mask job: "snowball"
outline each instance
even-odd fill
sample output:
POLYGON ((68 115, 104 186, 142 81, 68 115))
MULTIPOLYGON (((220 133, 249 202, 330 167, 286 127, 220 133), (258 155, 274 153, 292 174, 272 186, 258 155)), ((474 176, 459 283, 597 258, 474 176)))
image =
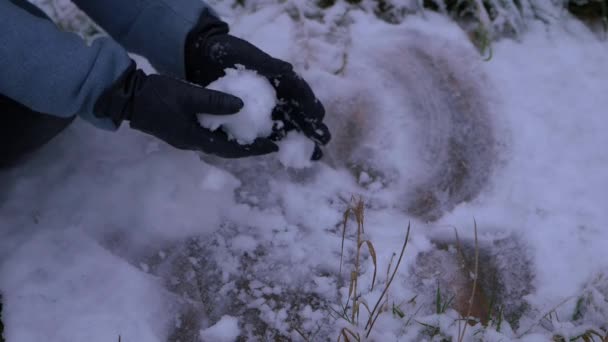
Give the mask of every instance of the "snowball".
POLYGON ((215 130, 221 127, 230 137, 235 139, 241 144, 248 144, 253 142, 256 138, 269 136, 272 132, 273 122, 271 118, 272 111, 276 104, 276 92, 267 79, 253 71, 240 68, 238 69, 225 69, 226 75, 210 84, 207 88, 220 91, 240 97, 244 101, 244 106, 241 111, 233 115, 213 115, 201 113, 198 116, 199 123, 204 127, 213 130, 215 130))
POLYGON ((279 160, 284 167, 299 168, 306 168, 311 166, 311 160, 315 147, 315 143, 299 132, 290 132, 284 139, 278 142, 279 147, 278 156, 279 160))
POLYGON ((204 330, 200 330, 200 336, 202 341, 217 342, 232 342, 236 340, 239 336, 240 332, 238 325, 238 319, 232 316, 224 315, 217 323, 210 327, 204 330))

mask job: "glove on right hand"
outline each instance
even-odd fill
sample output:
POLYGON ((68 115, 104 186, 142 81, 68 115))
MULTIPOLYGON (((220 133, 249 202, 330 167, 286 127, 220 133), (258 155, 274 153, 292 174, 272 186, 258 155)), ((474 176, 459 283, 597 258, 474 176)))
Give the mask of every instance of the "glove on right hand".
POLYGON ((186 77, 189 81, 205 86, 226 74, 223 70, 241 65, 248 69, 257 71, 261 75, 267 78, 276 91, 279 102, 273 111, 272 118, 283 123, 281 127, 275 127, 274 133, 270 138, 277 141, 283 139, 287 133, 294 130, 301 132, 314 142, 316 146, 312 159, 317 160, 323 156, 320 146, 326 145, 332 138, 328 128, 323 122, 325 110, 322 104, 317 98, 308 83, 294 71, 292 65, 286 62, 272 57, 252 44, 240 38, 228 34, 229 29, 227 24, 208 11, 203 11, 198 24, 190 33, 186 41, 185 57, 186 77))

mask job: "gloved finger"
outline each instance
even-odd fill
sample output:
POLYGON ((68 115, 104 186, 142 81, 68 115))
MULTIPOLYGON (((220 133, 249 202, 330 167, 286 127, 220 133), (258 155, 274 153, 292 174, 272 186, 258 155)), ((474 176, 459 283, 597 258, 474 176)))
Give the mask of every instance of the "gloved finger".
POLYGON ((228 115, 238 113, 243 108, 244 104, 240 98, 229 94, 214 90, 206 89, 202 89, 199 93, 192 105, 192 109, 194 109, 196 113, 202 113, 216 115, 228 115))
POLYGON ((230 139, 226 133, 220 130, 212 131, 200 127, 196 128, 194 140, 196 140, 200 150, 206 153, 225 158, 238 158, 263 155, 278 151, 278 146, 268 139, 260 138, 256 139, 253 143, 246 145, 239 144, 236 140, 230 139))
POLYGON ((321 102, 315 96, 315 102, 314 109, 312 115, 314 117, 319 121, 321 121, 324 119, 325 115, 325 109, 321 102))
POLYGON ((196 114, 201 113, 215 115, 229 115, 237 113, 243 108, 244 104, 240 98, 223 92, 203 88, 193 85, 187 88, 188 90, 181 93, 182 105, 183 110, 187 112, 196 114))
POLYGON ((316 125, 313 125, 313 129, 310 133, 309 138, 321 145, 326 145, 331 139, 331 134, 328 127, 324 124, 320 123, 316 125))
POLYGON ((313 91, 307 82, 304 81, 299 75, 292 71, 290 73, 280 78, 278 78, 276 82, 270 82, 274 85, 277 92, 277 97, 288 105, 301 108, 301 110, 306 116, 308 118, 320 121, 325 117, 325 110, 321 102, 316 97, 313 91))
MULTIPOLYGON (((288 102, 284 102, 274 108, 272 116, 273 120, 280 122, 282 126, 277 126, 273 127, 273 133, 270 138, 274 141, 278 141, 285 137, 288 132, 295 130, 303 133, 310 139, 321 145, 326 145, 331 139, 331 135, 328 127, 319 120, 309 117, 300 111, 303 111, 299 106, 288 102)), ((324 109, 321 105, 320 109, 324 109)))
POLYGON ((296 123, 298 124, 300 130, 310 139, 319 145, 326 145, 331 139, 331 134, 327 126, 322 123, 317 123, 309 122, 305 120, 300 121, 296 123))
MULTIPOLYGON (((288 120, 286 120, 286 115, 289 111, 289 107, 285 101, 279 101, 279 102, 273 109, 272 116, 272 120, 286 124, 288 123, 288 120)), ((284 128, 282 127, 276 127, 279 128, 284 128)))
POLYGON ((311 161, 316 161, 320 160, 323 156, 323 153, 321 149, 318 144, 315 144, 315 148, 311 157, 311 161))
POLYGON ((217 91, 206 89, 200 86, 164 76, 160 75, 149 75, 147 82, 151 87, 160 100, 170 108, 174 108, 188 114, 196 114, 201 113, 221 115, 233 114, 238 112, 244 105, 241 99, 232 95, 217 91))
POLYGON ((264 155, 276 152, 278 152, 279 148, 274 142, 267 138, 258 138, 251 144, 246 146, 246 150, 253 156, 264 155))
POLYGON ((271 134, 268 138, 269 140, 274 141, 280 141, 283 139, 284 139, 288 132, 289 131, 284 128, 281 128, 277 129, 273 129, 272 133, 271 134))

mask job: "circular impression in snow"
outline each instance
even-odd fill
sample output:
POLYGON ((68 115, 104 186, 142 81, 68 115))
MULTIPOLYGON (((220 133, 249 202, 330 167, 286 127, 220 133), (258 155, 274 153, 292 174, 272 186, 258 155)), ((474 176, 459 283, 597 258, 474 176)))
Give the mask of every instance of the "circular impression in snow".
POLYGON ((343 80, 322 79, 327 86, 320 92, 328 110, 327 123, 334 136, 326 151, 326 160, 336 167, 347 167, 358 179, 360 184, 374 193, 381 190, 384 197, 409 214, 426 222, 436 221, 459 204, 473 200, 484 189, 491 175, 497 154, 494 130, 493 110, 487 100, 490 93, 484 79, 479 56, 471 46, 452 43, 415 31, 395 30, 393 39, 354 45, 353 55, 359 58, 351 58, 343 80), (366 81, 362 87, 357 80, 363 76, 366 81), (376 88, 371 92, 368 84, 373 84, 376 88))

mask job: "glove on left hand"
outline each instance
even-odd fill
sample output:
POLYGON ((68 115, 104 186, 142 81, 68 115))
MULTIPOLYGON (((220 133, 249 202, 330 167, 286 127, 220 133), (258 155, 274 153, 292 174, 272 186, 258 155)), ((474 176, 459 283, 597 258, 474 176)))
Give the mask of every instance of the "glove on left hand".
POLYGON ((108 89, 97 99, 94 111, 96 116, 111 119, 118 126, 124 120, 130 121, 130 127, 152 135, 179 149, 200 151, 226 158, 237 158, 261 155, 275 152, 279 149, 272 141, 263 138, 257 139, 250 145, 242 145, 228 138, 227 134, 219 130, 213 132, 200 126, 197 117, 198 112, 217 115, 228 115, 238 112, 244 104, 238 97, 216 91, 210 90, 170 77, 159 75, 146 75, 132 63, 131 67, 108 89))

